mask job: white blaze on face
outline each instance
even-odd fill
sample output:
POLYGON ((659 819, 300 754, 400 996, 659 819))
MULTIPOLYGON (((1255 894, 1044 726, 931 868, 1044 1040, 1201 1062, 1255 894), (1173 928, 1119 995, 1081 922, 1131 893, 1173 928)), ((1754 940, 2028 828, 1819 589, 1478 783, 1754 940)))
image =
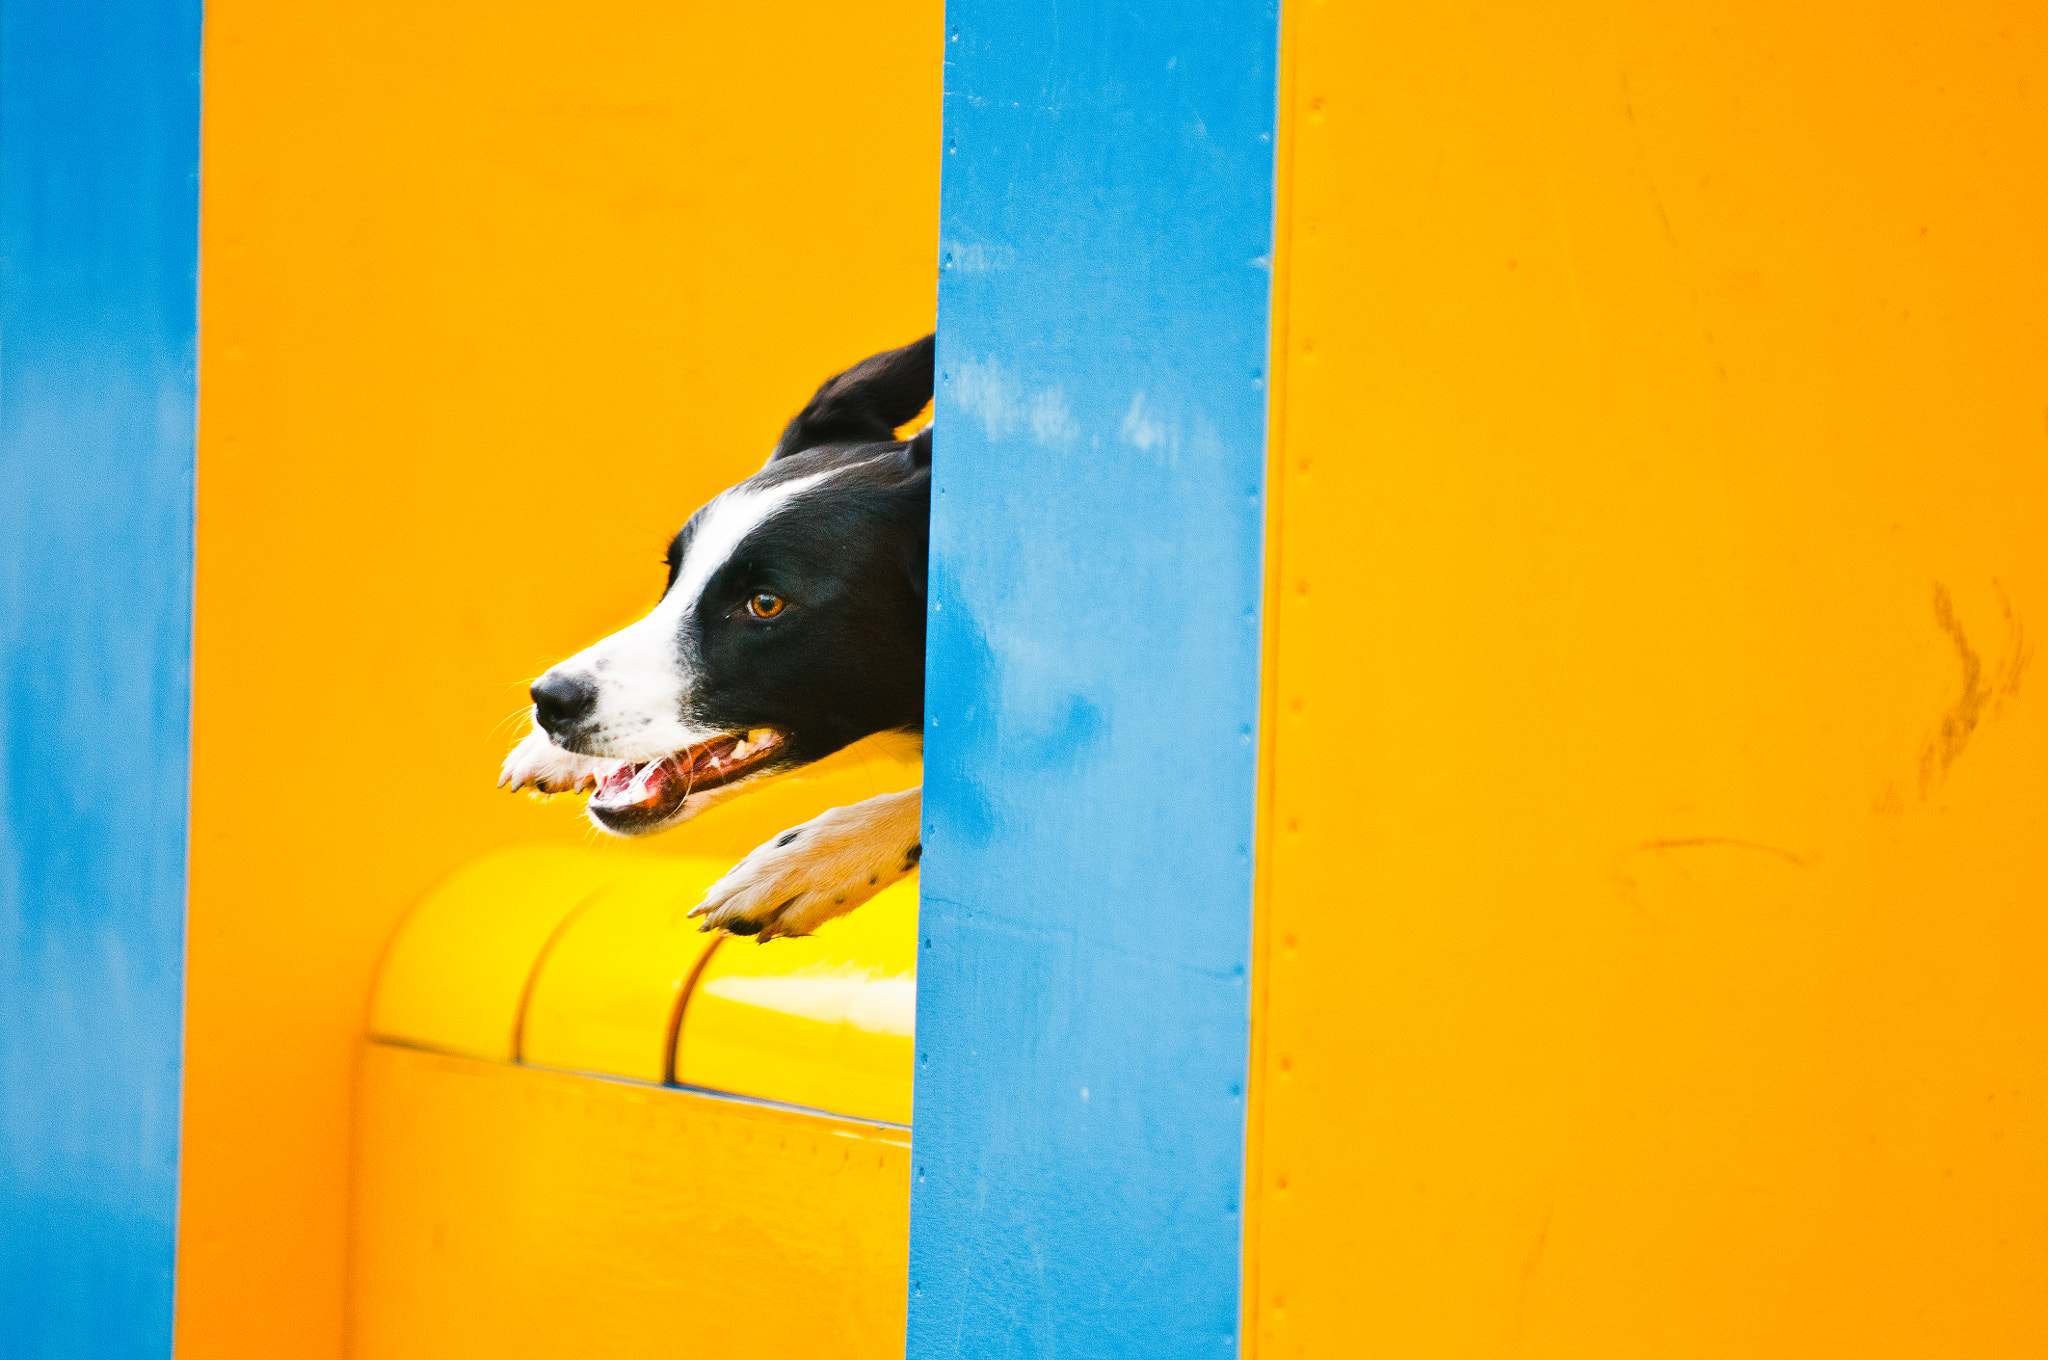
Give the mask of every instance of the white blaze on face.
POLYGON ((744 483, 721 494, 702 511, 674 584, 650 614, 553 668, 592 681, 599 696, 586 735, 580 744, 607 757, 636 761, 652 760, 721 734, 698 724, 693 712, 699 661, 686 625, 709 583, 753 530, 815 485, 853 465, 844 465, 759 488, 744 483))

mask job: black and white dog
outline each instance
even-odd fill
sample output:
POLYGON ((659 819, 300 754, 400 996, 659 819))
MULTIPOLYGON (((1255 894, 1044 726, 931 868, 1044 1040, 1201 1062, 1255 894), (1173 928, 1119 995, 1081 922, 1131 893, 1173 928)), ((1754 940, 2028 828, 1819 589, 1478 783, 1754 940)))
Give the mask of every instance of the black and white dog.
MULTIPOLYGON (((763 469, 698 509, 669 544, 666 593, 646 617, 554 667, 532 684, 534 730, 506 757, 499 785, 552 792, 591 790, 587 816, 608 834, 637 837, 666 830, 774 775, 815 761, 867 736, 895 729, 921 738, 932 431, 901 442, 895 431, 922 411, 933 392, 934 339, 873 356, 825 383, 787 427, 763 469)), ((713 927, 765 939, 806 934, 912 872, 920 855, 920 790, 911 789, 831 810, 757 848, 713 887, 692 913, 713 927)))

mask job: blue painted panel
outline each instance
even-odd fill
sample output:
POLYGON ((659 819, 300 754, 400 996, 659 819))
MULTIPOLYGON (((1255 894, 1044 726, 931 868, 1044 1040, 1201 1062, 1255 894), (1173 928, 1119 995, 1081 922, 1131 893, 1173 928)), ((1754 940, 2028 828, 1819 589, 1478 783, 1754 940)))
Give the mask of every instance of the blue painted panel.
POLYGON ((165 1357, 170 1350, 177 1187, 192 567, 200 13, 193 0, 7 0, 0 7, 0 765, 0 1354, 9 1357, 165 1357))
POLYGON ((1261 587, 1277 14, 1268 4, 953 2, 949 7, 919 1020, 909 1356, 1223 1356, 1237 1345, 1261 587))

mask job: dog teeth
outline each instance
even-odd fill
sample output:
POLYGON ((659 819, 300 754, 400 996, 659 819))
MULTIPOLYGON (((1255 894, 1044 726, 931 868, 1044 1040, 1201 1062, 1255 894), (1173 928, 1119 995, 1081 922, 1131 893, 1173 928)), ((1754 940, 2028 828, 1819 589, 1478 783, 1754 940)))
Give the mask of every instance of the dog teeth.
POLYGON ((774 735, 772 729, 761 728, 749 730, 725 757, 714 759, 714 765, 722 769, 727 763, 739 761, 769 745, 774 735))

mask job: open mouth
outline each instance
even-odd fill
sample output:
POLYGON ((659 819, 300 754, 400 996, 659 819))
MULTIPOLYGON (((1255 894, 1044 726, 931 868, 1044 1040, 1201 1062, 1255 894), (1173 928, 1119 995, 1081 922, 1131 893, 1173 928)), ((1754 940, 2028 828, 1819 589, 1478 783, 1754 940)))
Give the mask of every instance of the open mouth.
POLYGON ((582 787, 594 788, 587 811, 609 829, 622 832, 642 829, 671 818, 691 795, 704 793, 769 764, 786 743, 785 735, 770 728, 757 728, 741 733, 728 733, 692 746, 683 751, 642 763, 623 763, 601 776, 591 775, 582 787))

